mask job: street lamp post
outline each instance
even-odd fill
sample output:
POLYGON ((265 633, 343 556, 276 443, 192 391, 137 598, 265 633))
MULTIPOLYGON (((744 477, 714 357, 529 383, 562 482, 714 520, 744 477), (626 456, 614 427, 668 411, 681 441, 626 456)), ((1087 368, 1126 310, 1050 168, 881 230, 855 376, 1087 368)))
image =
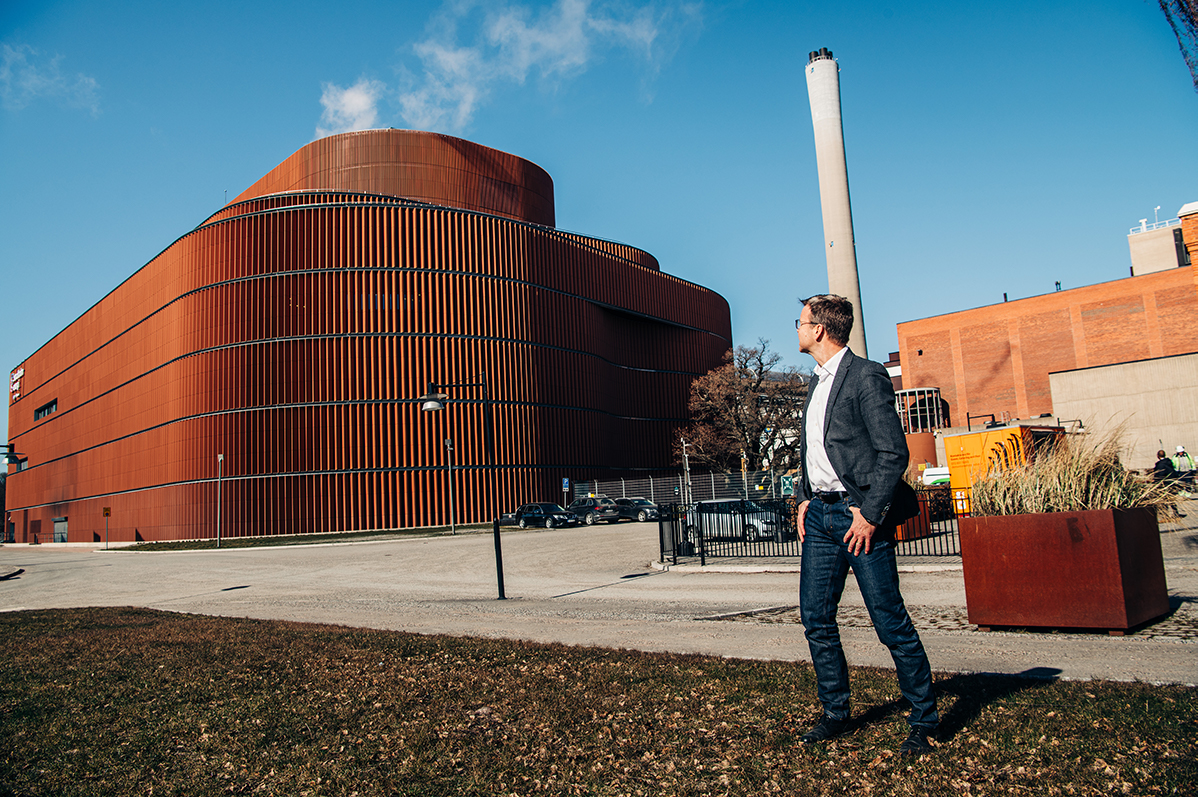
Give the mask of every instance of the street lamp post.
POLYGON ((688 504, 692 502, 692 493, 688 454, 687 453, 687 447, 693 444, 687 442, 684 437, 680 436, 685 476, 685 493, 683 496, 683 503, 688 504))
MULTIPOLYGON (((499 512, 499 484, 495 461, 493 409, 490 397, 486 371, 479 373, 478 382, 445 383, 441 384, 430 382, 427 394, 419 399, 423 411, 442 411, 448 395, 437 391, 443 388, 460 387, 481 387, 483 392, 484 414, 484 428, 487 462, 491 474, 493 503, 495 512, 499 512)), ((504 581, 499 519, 497 513, 493 521, 493 536, 499 601, 506 599, 504 581)))
POLYGON ((224 456, 221 452, 217 457, 218 461, 217 498, 216 539, 216 547, 219 548, 221 542, 222 488, 223 466, 224 456))
POLYGON ((447 450, 447 454, 449 469, 449 478, 448 482, 449 498, 449 517, 451 530, 451 534, 456 534, 454 511, 454 496, 453 473, 454 469, 453 452, 453 442, 452 438, 446 438, 444 442, 447 450))

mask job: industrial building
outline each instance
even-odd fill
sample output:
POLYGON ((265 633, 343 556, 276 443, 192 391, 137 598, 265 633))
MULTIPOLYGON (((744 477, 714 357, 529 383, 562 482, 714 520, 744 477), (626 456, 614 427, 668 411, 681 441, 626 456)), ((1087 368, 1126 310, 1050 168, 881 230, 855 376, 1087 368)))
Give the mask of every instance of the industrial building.
POLYGON ((908 391, 937 389, 946 409, 944 425, 963 428, 972 423, 1050 417, 1078 421, 1097 431, 1126 423, 1134 468, 1151 466, 1157 449, 1177 443, 1198 448, 1198 417, 1169 397, 1198 394, 1198 384, 1185 380, 1193 373, 1192 356, 1198 349, 1198 204, 1183 205, 1177 218, 1149 225, 1146 219, 1128 235, 1132 277, 901 323, 898 332, 902 387, 908 391))
POLYGON ((552 178, 528 160, 460 139, 418 131, 372 130, 323 138, 304 147, 136 272, 10 372, 9 435, 22 460, 8 469, 8 522, 15 541, 119 542, 209 538, 220 523, 227 537, 421 527, 448 524, 451 501, 459 523, 487 521, 525 501, 561 499, 563 480, 640 475, 671 467, 674 429, 687 423, 689 384, 718 364, 732 344, 729 308, 722 296, 661 271, 652 255, 626 245, 556 230, 552 178), (448 396, 445 412, 421 413, 419 400, 432 384, 448 396), (488 467, 487 417, 493 411, 495 468, 488 467))

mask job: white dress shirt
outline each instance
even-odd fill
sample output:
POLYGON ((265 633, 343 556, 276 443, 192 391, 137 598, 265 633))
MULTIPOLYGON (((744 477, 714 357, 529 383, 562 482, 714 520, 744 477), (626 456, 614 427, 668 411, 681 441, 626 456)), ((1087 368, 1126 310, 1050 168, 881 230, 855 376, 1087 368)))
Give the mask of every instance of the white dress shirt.
POLYGON ((845 488, 839 479, 828 457, 824 443, 824 431, 828 400, 838 367, 848 348, 844 347, 823 365, 816 364, 814 370, 818 379, 807 407, 807 416, 805 425, 806 443, 806 461, 807 475, 811 489, 816 492, 843 492, 845 488))

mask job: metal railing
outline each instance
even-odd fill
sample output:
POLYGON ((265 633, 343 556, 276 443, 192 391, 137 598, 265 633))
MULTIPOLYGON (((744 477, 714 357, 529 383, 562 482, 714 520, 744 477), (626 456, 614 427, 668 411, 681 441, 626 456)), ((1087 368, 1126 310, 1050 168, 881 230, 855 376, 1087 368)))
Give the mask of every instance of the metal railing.
POLYGON ((1175 218, 1163 221, 1157 221, 1149 225, 1146 220, 1136 227, 1130 228, 1129 235, 1176 226, 1180 226, 1181 222, 1180 218, 1175 218))
POLYGON ((896 555, 901 556, 960 556, 957 516, 951 490, 948 486, 916 489, 916 493, 920 504, 920 513, 906 522, 900 525, 896 533, 896 555))
MULTIPOLYGON (((659 526, 660 561, 672 564, 697 562, 705 566, 709 560, 802 558, 795 521, 797 502, 792 496, 782 499, 749 499, 701 500, 694 503, 671 503, 662 505, 659 526)), ((958 556, 960 552, 956 518, 949 488, 943 487, 917 490, 921 512, 896 530, 896 556, 958 556)))
POLYGON ((700 564, 706 565, 709 558, 800 557, 800 551, 794 520, 796 503, 793 497, 781 500, 710 500, 687 504, 671 504, 663 506, 659 523, 659 537, 662 561, 678 564, 680 559, 699 559, 700 564))
MULTIPOLYGON (((778 500, 784 498, 784 481, 788 473, 767 471, 691 473, 689 486, 690 500, 695 501, 722 499, 778 500)), ((642 497, 659 504, 686 503, 688 486, 684 474, 669 474, 635 479, 623 479, 576 482, 573 486, 575 498, 590 495, 603 495, 613 499, 624 497, 642 497)))

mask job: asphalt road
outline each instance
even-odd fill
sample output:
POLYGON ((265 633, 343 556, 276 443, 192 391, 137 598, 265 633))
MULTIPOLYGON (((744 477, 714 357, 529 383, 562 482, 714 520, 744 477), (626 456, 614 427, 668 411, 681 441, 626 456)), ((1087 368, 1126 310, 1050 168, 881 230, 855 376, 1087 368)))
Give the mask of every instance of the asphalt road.
MULTIPOLYGON (((374 628, 761 659, 810 660, 800 624, 785 621, 786 612, 729 620, 705 619, 797 604, 796 573, 663 571, 650 566, 657 556, 656 524, 625 524, 556 530, 503 531, 507 601, 497 601, 493 546, 490 533, 362 543, 178 552, 104 551, 82 546, 0 546, 0 573, 19 567, 25 572, 0 581, 0 606, 5 610, 128 605, 183 612, 324 623, 374 628)), ((1198 633, 1168 636, 979 632, 964 622, 964 587, 960 569, 901 574, 903 589, 935 671, 1053 674, 1072 679, 1137 680, 1192 684, 1198 681, 1198 633)), ((1198 628, 1198 533, 1189 529, 1162 534, 1170 593, 1180 619, 1198 628)), ((842 634, 850 664, 892 668, 888 652, 877 642, 851 577, 842 606, 842 634)))

